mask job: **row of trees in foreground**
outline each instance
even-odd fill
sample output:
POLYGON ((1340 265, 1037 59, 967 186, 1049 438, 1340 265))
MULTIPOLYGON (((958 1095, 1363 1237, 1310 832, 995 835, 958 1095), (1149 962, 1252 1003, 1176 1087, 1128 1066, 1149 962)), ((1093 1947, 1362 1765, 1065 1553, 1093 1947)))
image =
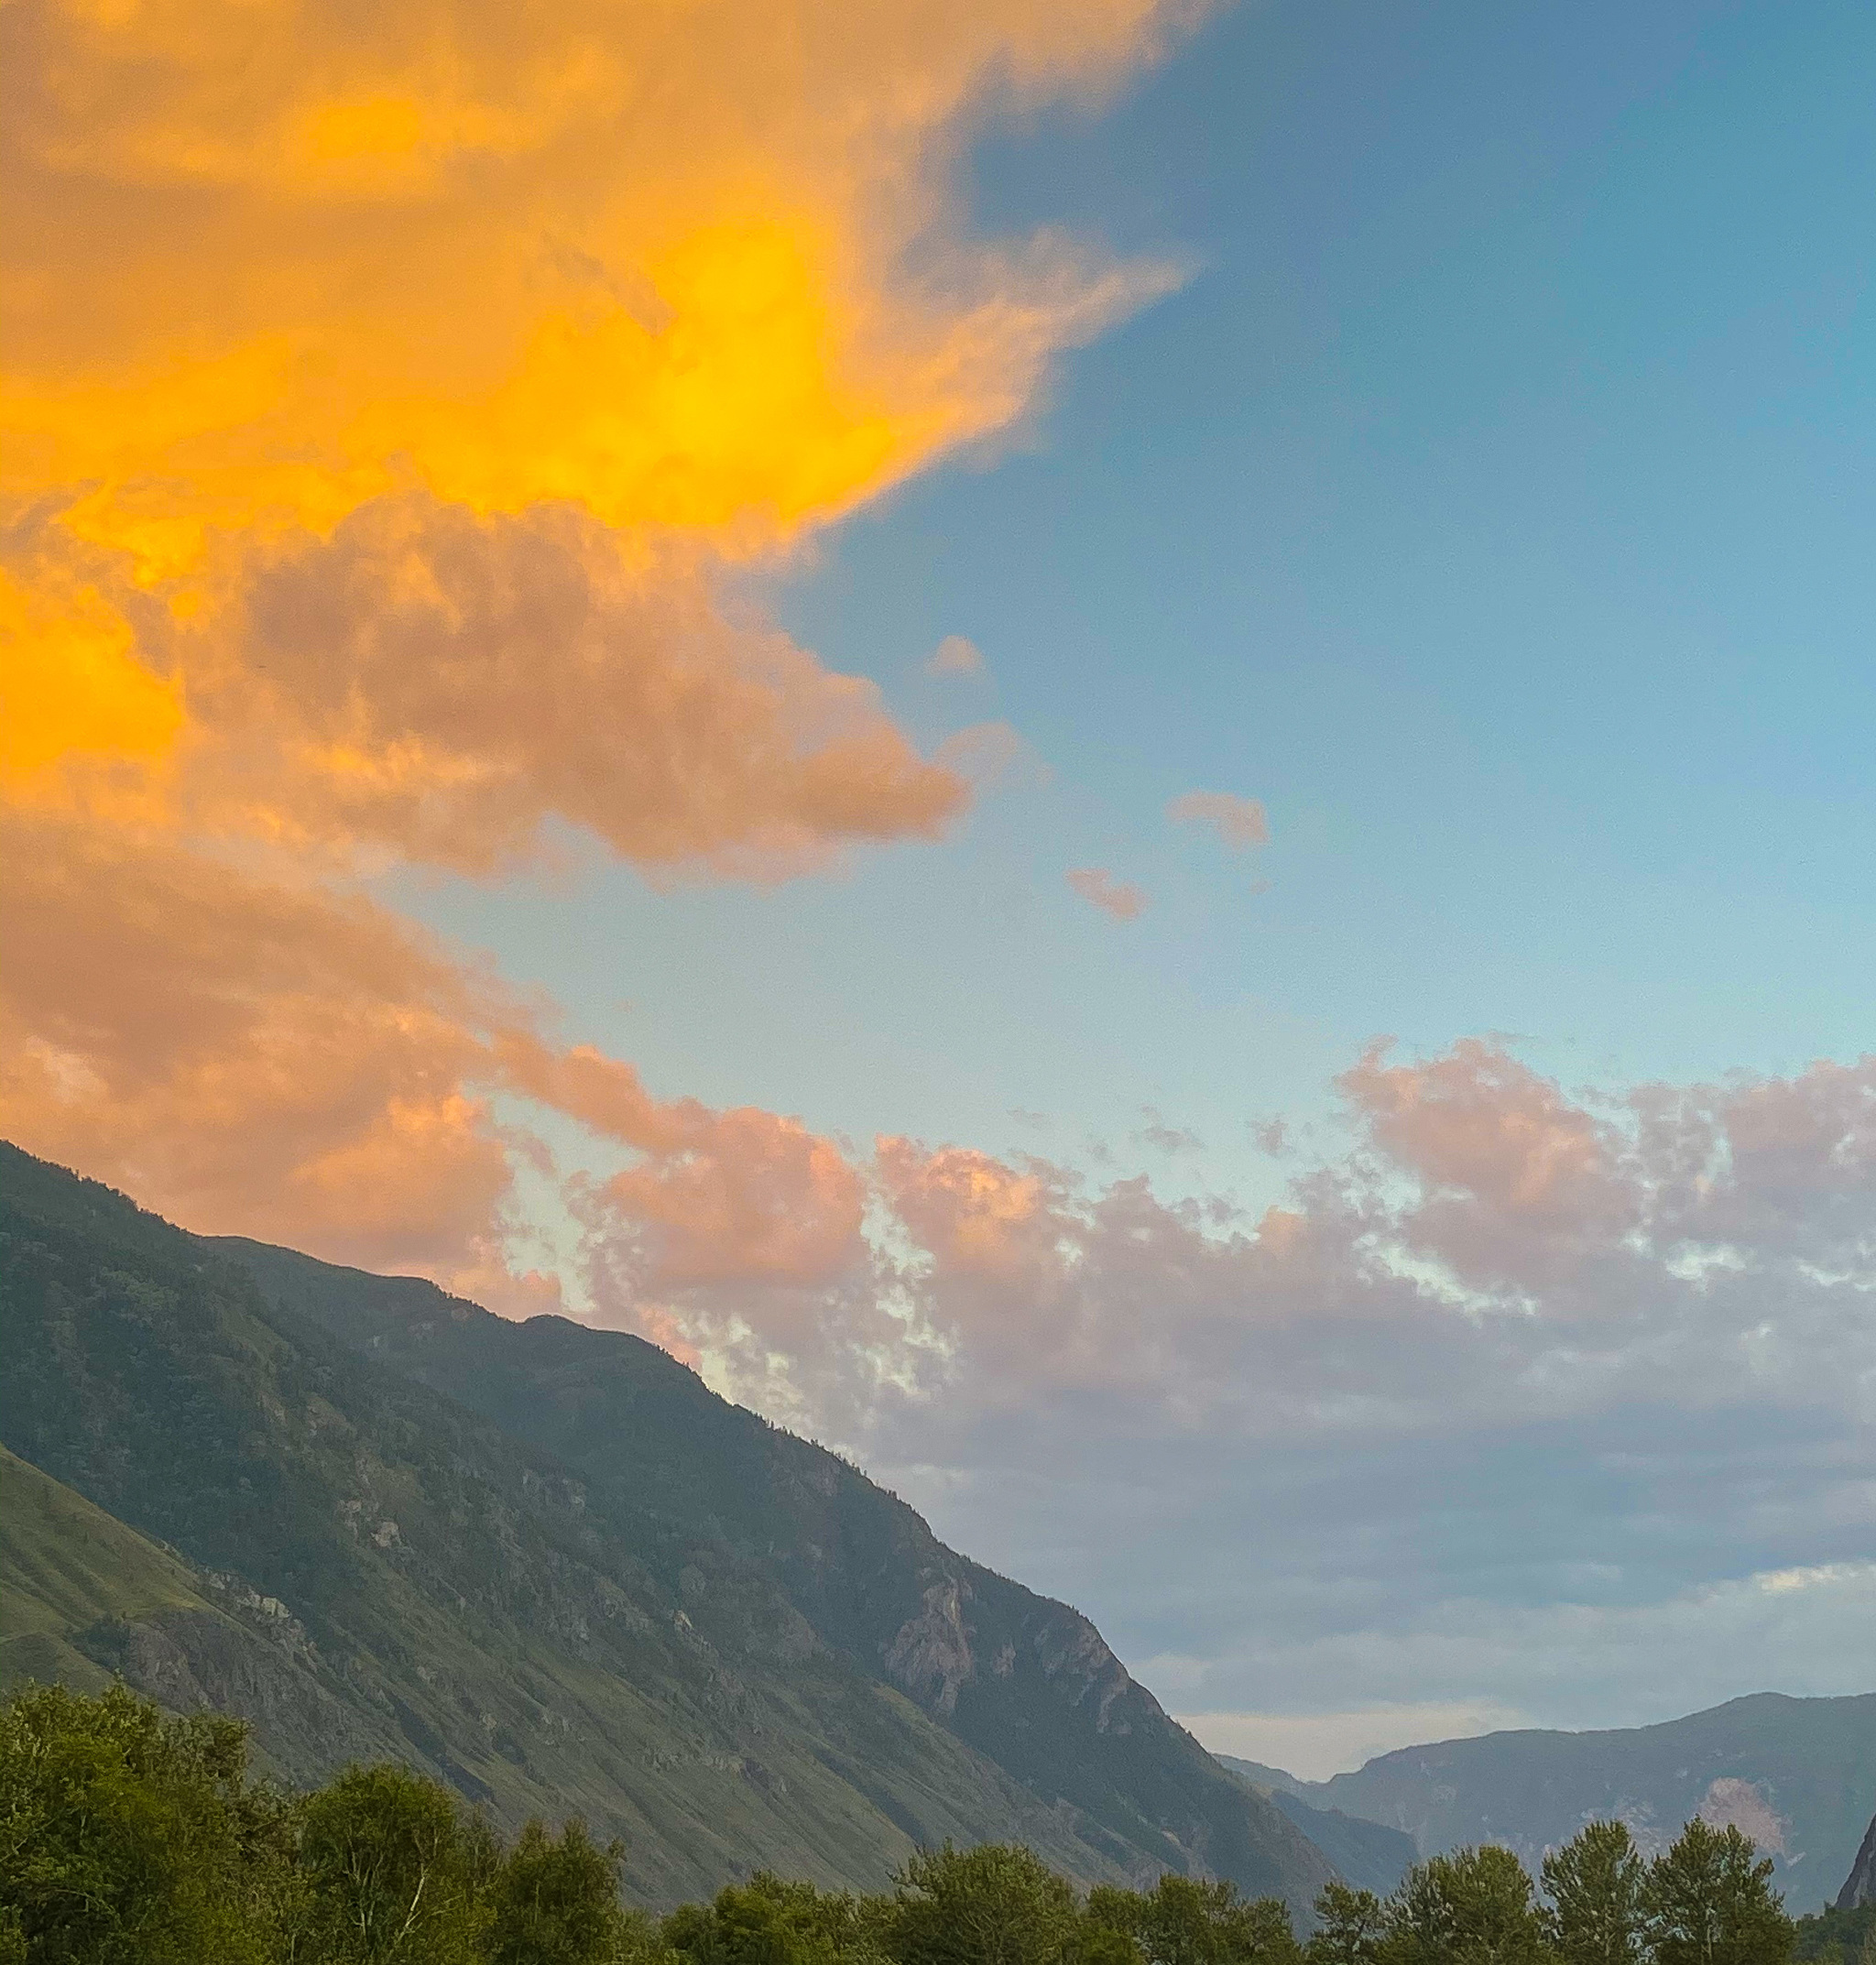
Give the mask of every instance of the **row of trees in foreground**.
POLYGON ((1469 1850, 1419 1864, 1390 1899, 1333 1884, 1317 1900, 1318 1928, 1300 1943, 1280 1900, 1244 1901, 1230 1885, 1167 1875, 1145 1892, 1100 1885, 1084 1894, 1021 1847, 947 1848, 913 1856, 889 1894, 857 1896, 763 1875, 655 1921, 619 1901, 616 1849, 597 1847, 577 1821, 553 1832, 531 1823, 508 1845, 442 1785, 395 1766, 353 1768, 312 1794, 289 1795, 249 1777, 245 1728, 221 1717, 172 1718, 119 1686, 93 1699, 59 1687, 28 1689, 0 1712, 0 1965, 1786 1965, 1795 1933, 1750 1840, 1696 1821, 1653 1861, 1643 1861, 1622 1824, 1595 1823, 1543 1863, 1541 1895, 1514 1854, 1499 1847, 1469 1850))

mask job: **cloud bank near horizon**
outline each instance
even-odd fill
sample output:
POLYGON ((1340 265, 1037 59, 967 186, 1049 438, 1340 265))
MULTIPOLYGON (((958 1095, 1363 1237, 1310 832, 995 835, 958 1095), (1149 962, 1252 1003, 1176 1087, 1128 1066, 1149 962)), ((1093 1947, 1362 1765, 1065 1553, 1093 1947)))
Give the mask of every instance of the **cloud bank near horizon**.
POLYGON ((860 1163, 873 1230, 772 1286, 663 1291, 653 1323, 627 1292, 607 1223, 594 1223, 599 1296, 611 1314, 686 1350, 722 1387, 856 1453, 981 1556, 1099 1610, 1110 1636, 1204 1735, 1207 1712, 1241 1741, 1250 1723, 1434 1706, 1526 1715, 1536 1724, 1642 1723, 1752 1689, 1864 1690, 1876 1406, 1876 1056, 1776 1076, 1573 1095, 1491 1041, 1471 1039, 1417 1061, 1374 1046, 1339 1081, 1352 1148, 1298 1174, 1282 1202, 1249 1219, 1225 1196, 1166 1201, 1143 1176, 1095 1186, 1068 1166, 888 1137, 860 1163))

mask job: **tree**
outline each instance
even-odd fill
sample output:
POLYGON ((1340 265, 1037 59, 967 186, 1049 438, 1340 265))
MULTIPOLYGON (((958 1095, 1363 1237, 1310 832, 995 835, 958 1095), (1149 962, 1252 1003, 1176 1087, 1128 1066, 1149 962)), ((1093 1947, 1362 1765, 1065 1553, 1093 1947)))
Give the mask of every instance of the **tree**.
POLYGON ((1304 1951, 1310 1965, 1382 1965, 1391 1925, 1388 1908, 1373 1892, 1334 1882, 1326 1885, 1314 1901, 1318 1925, 1304 1951))
POLYGON ((1769 1859, 1757 1860, 1753 1843, 1734 1827, 1718 1829, 1697 1818, 1687 1823, 1679 1839, 1649 1867, 1643 1899, 1655 1965, 1783 1965, 1791 1955, 1796 1933, 1770 1882, 1773 1866, 1769 1859))
POLYGON ((482 1894, 497 1866, 493 1839, 478 1820, 465 1819, 455 1796, 440 1784, 393 1765, 349 1768, 306 1803, 300 1860, 309 1892, 310 1955, 329 1965, 465 1965, 484 1921, 482 1894))
POLYGON ((1552 1943, 1565 1965, 1639 1965, 1647 1934, 1643 1900, 1646 1872, 1626 1824, 1609 1819, 1588 1823, 1571 1841, 1544 1857, 1542 1883, 1552 1903, 1547 1923, 1552 1943))
POLYGON ((1149 1965, 1301 1965, 1303 1954, 1294 1938, 1286 1906, 1276 1897, 1246 1902, 1229 1881, 1204 1881, 1170 1873, 1162 1875, 1151 1892, 1141 1894, 1100 1887, 1090 1894, 1086 1915, 1091 1924, 1126 1934, 1149 1965))
POLYGON ((618 1965, 649 1947, 646 1927, 625 1909, 619 1898, 616 1868, 624 1849, 616 1842, 604 1849, 593 1842, 581 1820, 567 1822, 556 1839, 536 1819, 526 1824, 513 1848, 500 1861, 486 1886, 482 1955, 489 1965, 618 1965))
POLYGON ((662 1942, 695 1965, 847 1965, 881 1959, 876 1935, 888 1909, 878 1899, 857 1899, 846 1893, 822 1892, 810 1883, 785 1881, 769 1872, 758 1872, 746 1885, 725 1887, 709 1905, 687 1905, 671 1914, 661 1927, 662 1942))
MULTIPOLYGON (((1140 1949, 1129 1931, 1085 1913, 1067 1941, 1061 1955, 1061 1965, 1146 1965, 1140 1949)), ((0 1965, 5 1965, 4 1953, 0 1953, 0 1965)))
POLYGON ((233 1965, 259 1965, 276 1953, 277 1914, 290 1893, 290 1811, 279 1796, 247 1785, 245 1730, 238 1721, 202 1716, 170 1718, 118 1685, 93 1699, 55 1687, 27 1690, 0 1712, 0 1960, 72 1960, 90 1965, 194 1965, 209 1958, 233 1965))
POLYGON ((1382 1953, 1383 1960, 1407 1965, 1540 1965, 1551 1956, 1529 1876, 1514 1854, 1502 1847, 1484 1846, 1434 1858, 1412 1869, 1389 1906, 1391 1929, 1382 1953))
POLYGON ((989 1844, 960 1851, 947 1841, 941 1850, 920 1851, 904 1865, 886 1937, 888 1949, 900 1965, 1054 1965, 1074 1943, 1081 1922, 1072 1887, 1025 1847, 989 1844))

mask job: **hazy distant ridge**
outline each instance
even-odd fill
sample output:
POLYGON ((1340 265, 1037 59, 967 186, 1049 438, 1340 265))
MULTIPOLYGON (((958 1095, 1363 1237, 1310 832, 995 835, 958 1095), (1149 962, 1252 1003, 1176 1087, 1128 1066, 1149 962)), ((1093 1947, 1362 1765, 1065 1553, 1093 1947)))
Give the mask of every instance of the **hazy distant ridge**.
POLYGON ((1519 1730, 1401 1749, 1323 1783, 1299 1781, 1271 1768, 1252 1777, 1289 1790, 1316 1807, 1333 1808, 1407 1832, 1423 1856, 1484 1840, 1507 1844, 1534 1869, 1545 1850, 1565 1841, 1589 1818, 1616 1816, 1629 1823, 1645 1850, 1663 1846, 1691 1816, 1737 1825, 1774 1859, 1777 1883, 1794 1914, 1814 1911, 1837 1899, 1876 1807, 1876 1694, 1831 1698, 1798 1698, 1770 1693, 1746 1697, 1682 1719, 1645 1728, 1580 1732, 1519 1730))

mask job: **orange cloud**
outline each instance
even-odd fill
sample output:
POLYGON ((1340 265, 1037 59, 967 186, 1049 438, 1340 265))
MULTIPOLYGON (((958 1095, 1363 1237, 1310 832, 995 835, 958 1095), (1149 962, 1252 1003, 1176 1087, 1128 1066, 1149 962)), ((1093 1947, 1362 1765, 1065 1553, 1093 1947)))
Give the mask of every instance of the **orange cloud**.
POLYGON ((1064 877, 1068 887, 1079 896, 1118 921, 1133 921, 1142 914, 1148 903, 1147 892, 1136 884, 1117 880, 1107 869, 1097 868, 1071 869, 1064 877))
POLYGON ((876 1169, 880 1186, 914 1241, 948 1269, 1007 1275, 1053 1260, 1059 1233, 1053 1195, 1039 1173, 1018 1171, 985 1152, 952 1146, 933 1151, 901 1137, 884 1137, 876 1144, 876 1169))
POLYGON ((497 1235, 509 1181, 507 1150, 486 1101, 485 1030, 512 1012, 498 991, 453 966, 421 936, 365 902, 198 857, 166 839, 60 816, 12 813, 1 818, 0 905, 9 924, 9 958, 0 975, 0 1019, 5 1026, 0 1100, 7 1133, 29 1149, 80 1166, 200 1229, 289 1239, 341 1259, 451 1274, 464 1260, 483 1260, 497 1235))
POLYGON ((15 366, 0 406, 18 481, 93 486, 73 521, 86 536, 132 550, 149 576, 185 571, 213 533, 295 520, 322 529, 365 499, 411 479, 483 513, 574 498, 610 525, 786 530, 843 508, 947 445, 998 427, 1023 406, 1049 354, 1164 283, 1162 272, 1095 267, 1047 240, 1016 256, 945 247, 922 286, 893 272, 911 236, 943 234, 946 134, 991 86, 1021 99, 1101 87, 1156 49, 1182 7, 1124 0, 1074 9, 995 0, 928 13, 878 3, 706 1, 674 10, 420 0, 366 20, 340 5, 141 1, 106 7, 19 0, 16 19, 7 337, 15 366))
POLYGON ((121 759, 141 766, 162 761, 172 749, 183 719, 180 692, 173 679, 158 676, 137 659, 132 628, 97 588, 78 582, 34 584, 0 566, 0 786, 16 791, 41 785, 69 761, 121 759))
POLYGON ((765 878, 802 871, 848 843, 936 836, 965 805, 968 784, 957 770, 920 759, 866 681, 832 673, 780 632, 731 624, 674 546, 663 560, 629 563, 602 528, 564 508, 522 519, 488 519, 419 497, 377 501, 344 521, 326 543, 300 533, 254 567, 227 613, 179 640, 196 685, 191 705, 208 741, 197 782, 210 813, 234 804, 243 826, 388 845, 413 857, 479 871, 528 850, 543 818, 556 814, 645 867, 701 866, 765 878))
POLYGON ((585 1045, 558 1053, 523 1033, 507 1037, 500 1049, 509 1082, 598 1133, 639 1151, 642 1162, 599 1184, 587 1211, 638 1238, 639 1284, 652 1291, 732 1281, 812 1283, 830 1281, 858 1257, 864 1196, 860 1178, 834 1141, 809 1130, 800 1120, 751 1108, 717 1111, 691 1097, 660 1102, 647 1092, 635 1068, 585 1045))
POLYGON ((0 1125, 24 1146, 108 1179, 197 1229, 282 1239, 338 1260, 425 1273, 502 1307, 539 1306, 554 1286, 512 1272, 504 1255, 517 1152, 540 1157, 529 1136, 496 1115, 498 1097, 554 1109, 641 1156, 602 1189, 608 1210, 650 1250, 640 1279, 646 1288, 730 1280, 823 1280, 854 1254, 860 1227, 860 1183, 835 1146, 790 1118, 651 1097, 631 1067, 587 1047, 558 1050, 540 1033, 532 1007, 367 900, 193 852, 167 838, 59 814, 0 814, 0 899, 15 952, 0 975, 0 1125))
POLYGON ((0 496, 9 516, 0 602, 9 943, 0 1119, 24 1143, 104 1175, 197 1226, 280 1237, 350 1260, 419 1269, 526 1304, 547 1287, 507 1270, 518 1105, 554 1106, 638 1156, 598 1198, 649 1289, 734 1280, 793 1288, 839 1272, 858 1247, 862 1185, 838 1148, 788 1117, 651 1098, 625 1064, 554 1047, 538 1010, 346 885, 360 868, 415 860, 482 874, 527 856, 557 821, 649 870, 780 879, 864 843, 938 837, 1014 738, 990 727, 922 758, 877 695, 720 598, 725 564, 789 543, 940 454, 1020 417, 1054 355, 1167 286, 1167 267, 1116 265, 1047 235, 998 248, 966 242, 949 197, 948 165, 977 105, 1094 94, 1157 52, 1192 0, 979 0, 928 10, 869 0, 689 0, 681 7, 428 0, 368 12, 311 0, 18 0, 9 8, 0 496))

